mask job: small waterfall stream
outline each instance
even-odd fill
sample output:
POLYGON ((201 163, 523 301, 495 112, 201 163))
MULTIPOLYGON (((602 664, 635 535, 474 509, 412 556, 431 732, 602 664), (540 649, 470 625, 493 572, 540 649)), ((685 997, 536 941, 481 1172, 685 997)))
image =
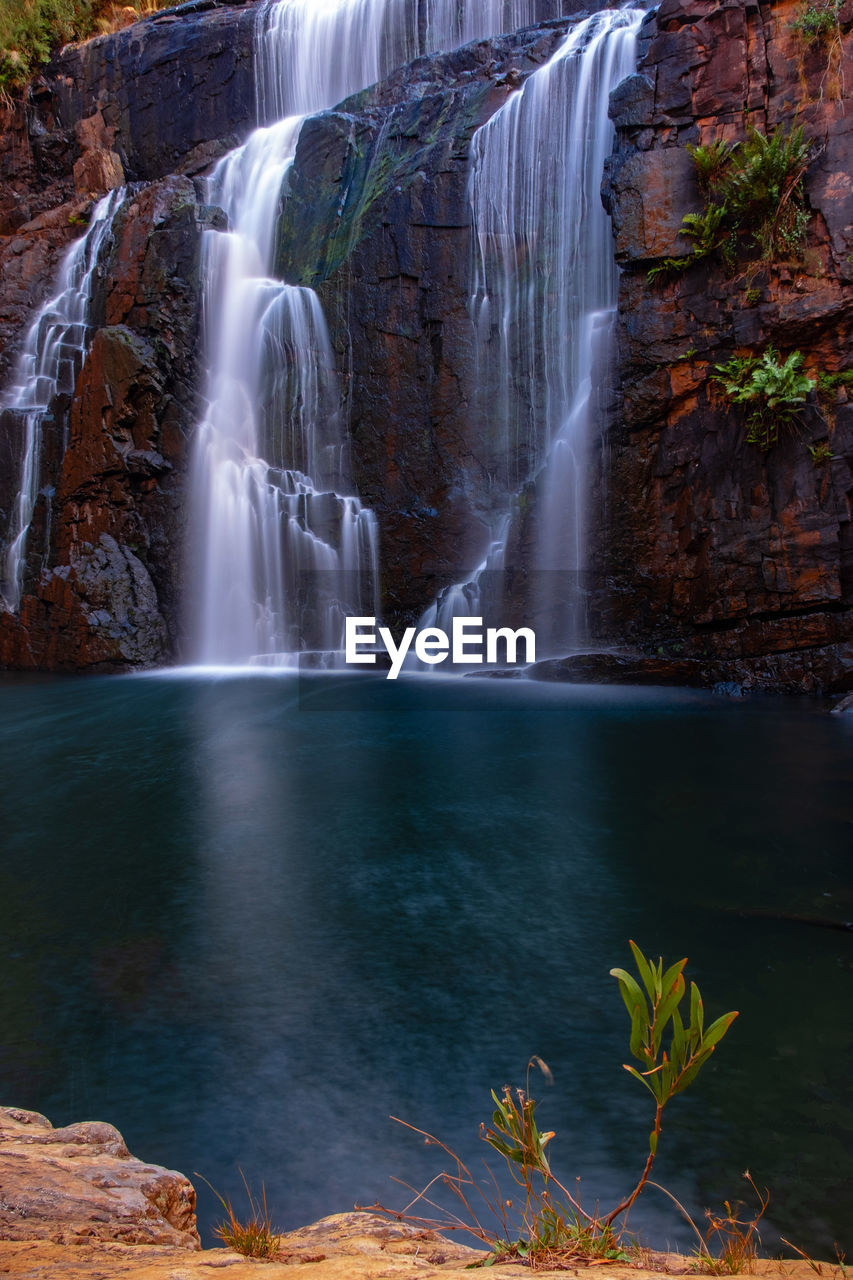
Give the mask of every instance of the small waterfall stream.
POLYGON ((125 198, 125 188, 118 188, 98 202, 92 211, 88 232, 69 247, 59 270, 56 294, 41 306, 29 331, 17 367, 14 381, 0 400, 0 414, 19 418, 22 428, 21 467, 17 495, 12 508, 0 574, 0 602, 12 612, 18 608, 22 594, 28 538, 40 484, 43 426, 50 416, 52 403, 59 394, 71 395, 91 339, 91 290, 102 247, 111 233, 113 217, 125 198))
MULTIPOLYGON (((643 14, 642 10, 603 10, 576 26, 550 60, 473 136, 469 190, 475 236, 471 310, 478 337, 479 422, 495 424, 501 483, 512 494, 535 479, 539 508, 539 531, 531 567, 537 584, 536 612, 548 622, 539 647, 568 646, 583 639, 583 579, 587 564, 586 535, 590 450, 597 423, 597 388, 605 363, 610 325, 615 310, 618 278, 613 258, 609 220, 600 201, 600 183, 614 134, 607 114, 610 91, 635 68, 635 39, 643 14)), ((448 628, 453 615, 473 616, 499 606, 509 520, 504 509, 497 515, 487 556, 465 582, 446 589, 424 617, 424 624, 448 628)))

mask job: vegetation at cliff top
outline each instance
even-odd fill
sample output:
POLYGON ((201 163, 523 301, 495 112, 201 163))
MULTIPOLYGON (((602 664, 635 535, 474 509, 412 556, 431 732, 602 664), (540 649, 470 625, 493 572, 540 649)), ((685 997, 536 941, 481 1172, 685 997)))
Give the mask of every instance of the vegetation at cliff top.
POLYGON ((54 50, 69 42, 83 39, 127 24, 133 17, 133 10, 138 17, 165 7, 168 0, 129 0, 124 4, 108 0, 4 0, 0 12, 0 91, 13 93, 20 90, 54 50))
POLYGON ((703 211, 684 215, 680 234, 694 242, 691 254, 668 258, 648 272, 648 279, 685 270, 695 262, 718 252, 730 268, 740 255, 767 260, 800 256, 809 216, 806 206, 802 179, 814 153, 812 141, 805 138, 802 126, 788 129, 780 125, 768 136, 753 128, 743 143, 729 143, 720 139, 706 145, 688 146, 705 204, 703 211))
MULTIPOLYGON (((664 970, 663 961, 651 962, 633 942, 630 945, 640 980, 621 968, 612 969, 631 1020, 629 1051, 640 1067, 626 1064, 624 1068, 650 1092, 656 1105, 645 1165, 635 1187, 609 1212, 582 1207, 577 1190, 574 1194, 552 1172, 546 1148, 555 1135, 540 1130, 534 1116, 536 1103, 529 1093, 529 1068, 536 1066, 550 1079, 548 1068, 535 1056, 528 1065, 528 1088, 492 1090, 494 1109, 490 1124, 481 1125, 480 1137, 502 1157, 517 1191, 506 1198, 494 1179, 494 1195, 490 1196, 459 1157, 438 1138, 405 1125, 440 1147, 455 1165, 455 1171, 439 1174, 399 1212, 375 1205, 371 1208, 418 1225, 443 1230, 467 1230, 492 1250, 489 1262, 519 1259, 533 1266, 562 1265, 571 1260, 626 1260, 624 1230, 618 1226, 647 1184, 656 1157, 664 1107, 694 1080, 738 1015, 728 1012, 705 1028, 703 1000, 695 983, 691 983, 686 1009, 681 1006, 686 993, 684 958, 664 970), (449 1211, 432 1197, 435 1186, 452 1192, 459 1208, 449 1211), (438 1212, 438 1217, 423 1216, 412 1211, 424 1205, 438 1212), (481 1213, 497 1225, 483 1225, 481 1213)), ((699 1234, 708 1257, 708 1242, 699 1234)))

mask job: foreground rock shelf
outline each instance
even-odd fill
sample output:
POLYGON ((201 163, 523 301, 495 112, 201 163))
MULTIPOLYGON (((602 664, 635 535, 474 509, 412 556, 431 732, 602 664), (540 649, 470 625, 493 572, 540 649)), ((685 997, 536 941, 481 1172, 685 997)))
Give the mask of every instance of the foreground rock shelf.
MULTIPOLYGON (((133 1158, 117 1130, 107 1123, 86 1122, 55 1129, 40 1113, 0 1107, 0 1275, 20 1278, 65 1277, 69 1280, 105 1280, 109 1277, 133 1277, 138 1280, 200 1280, 219 1270, 233 1278, 262 1274, 269 1280, 292 1275, 295 1267, 309 1280, 379 1280, 412 1275, 461 1280, 484 1254, 438 1234, 364 1212, 341 1213, 280 1237, 279 1256, 273 1261, 250 1260, 228 1249, 201 1250, 195 1219, 195 1190, 184 1175, 133 1158)), ((613 1280, 693 1273, 689 1257, 647 1252, 641 1264, 607 1264, 604 1271, 613 1280)), ((803 1280, 811 1274, 807 1262, 759 1262, 753 1274, 803 1280)), ((489 1274, 496 1277, 520 1276, 526 1270, 517 1263, 490 1267, 489 1274)), ((535 1272, 546 1279, 587 1270, 580 1264, 553 1270, 535 1272)), ((839 1267, 823 1267, 830 1280, 842 1275, 839 1267)))

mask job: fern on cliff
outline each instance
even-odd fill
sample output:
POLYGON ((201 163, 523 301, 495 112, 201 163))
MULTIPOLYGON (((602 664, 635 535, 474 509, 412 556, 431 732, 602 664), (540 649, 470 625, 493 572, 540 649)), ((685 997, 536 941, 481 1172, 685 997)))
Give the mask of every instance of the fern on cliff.
POLYGON ((815 388, 816 382, 801 371, 805 359, 800 351, 794 351, 783 361, 772 347, 767 347, 760 355, 731 358, 726 364, 716 366, 714 381, 718 383, 731 403, 747 406, 747 442, 756 444, 764 453, 778 442, 780 430, 793 427, 809 393, 815 388))
POLYGON ((740 254, 767 260, 800 256, 809 216, 805 204, 803 177, 815 151, 801 126, 787 129, 780 124, 769 136, 750 128, 746 141, 732 144, 720 140, 687 148, 695 167, 699 184, 706 201, 703 211, 684 214, 680 234, 694 242, 693 252, 680 258, 669 258, 649 273, 649 279, 690 266, 718 252, 731 267, 740 254))

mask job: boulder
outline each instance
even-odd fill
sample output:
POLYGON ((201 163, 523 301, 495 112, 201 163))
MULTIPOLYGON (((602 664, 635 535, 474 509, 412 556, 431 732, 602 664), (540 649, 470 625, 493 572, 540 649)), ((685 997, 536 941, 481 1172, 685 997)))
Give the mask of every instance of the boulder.
POLYGON ((198 1250, 200 1245, 195 1219, 195 1189, 182 1174, 142 1162, 130 1155, 119 1132, 109 1124, 94 1122, 77 1123, 56 1129, 39 1113, 4 1107, 0 1109, 0 1241, 49 1240, 56 1244, 78 1244, 96 1241, 167 1245, 184 1250, 198 1250))

